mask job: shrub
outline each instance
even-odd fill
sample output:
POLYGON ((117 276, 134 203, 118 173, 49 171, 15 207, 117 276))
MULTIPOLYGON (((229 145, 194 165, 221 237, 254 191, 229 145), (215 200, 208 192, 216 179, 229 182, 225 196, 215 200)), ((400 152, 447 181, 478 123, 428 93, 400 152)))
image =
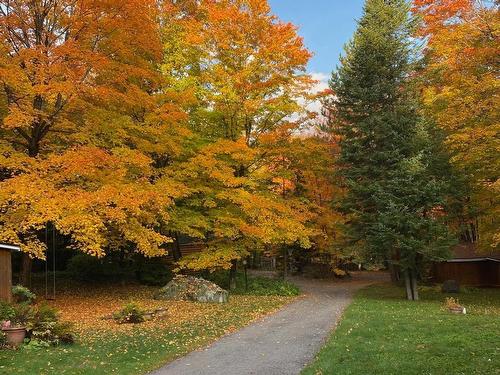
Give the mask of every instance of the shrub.
POLYGON ((266 296, 295 296, 300 294, 299 288, 290 282, 279 279, 273 279, 262 277, 251 277, 248 281, 248 289, 245 289, 244 280, 242 285, 239 286, 238 291, 241 294, 253 295, 266 296))
POLYGON ((32 304, 36 298, 36 295, 27 288, 21 285, 17 285, 12 287, 12 295, 16 303, 25 303, 32 304))
POLYGON ((444 304, 446 308, 451 309, 461 308, 461 306, 459 303, 458 299, 456 299, 452 297, 447 297, 449 298, 445 298, 445 302, 444 304))
MULTIPOLYGON (((290 282, 280 279, 276 279, 261 277, 248 276, 248 288, 245 288, 245 278, 243 273, 238 273, 236 282, 237 288, 230 292, 233 294, 267 296, 295 296, 300 294, 299 288, 290 282)), ((219 271, 221 272, 207 273, 203 275, 205 279, 213 282, 223 288, 228 289, 229 272, 225 271, 219 271)))
POLYGON ((6 337, 5 333, 1 330, 0 331, 0 348, 4 347, 6 344, 6 337))
MULTIPOLYGON (((60 322, 57 313, 55 309, 45 304, 38 306, 31 306, 26 302, 14 304, 10 304, 3 302, 0 305, 0 322, 4 322, 4 325, 12 327, 26 327, 28 334, 30 348, 47 347, 51 345, 57 345, 60 343, 74 343, 74 332, 73 325, 68 322, 60 322)), ((5 339, 2 334, 0 338, 0 347, 5 339)))
POLYGON ((333 273, 336 274, 334 275, 340 278, 347 276, 347 272, 339 268, 335 267, 333 269, 333 273))
POLYGON ((53 308, 45 304, 37 309, 27 327, 30 337, 33 342, 33 346, 42 346, 57 345, 61 343, 69 344, 74 342, 74 328, 72 324, 68 322, 59 322, 57 311, 53 308))
POLYGON ((144 322, 145 318, 144 316, 144 312, 136 303, 130 302, 124 306, 121 310, 113 314, 113 319, 120 324, 135 324, 144 322))
POLYGON ((23 303, 12 305, 13 310, 13 314, 10 319, 11 323, 11 326, 16 327, 23 327, 28 325, 33 320, 35 312, 35 308, 27 303, 23 303))
POLYGON ((0 322, 5 321, 11 320, 14 317, 15 313, 14 307, 10 304, 6 302, 0 301, 0 322))

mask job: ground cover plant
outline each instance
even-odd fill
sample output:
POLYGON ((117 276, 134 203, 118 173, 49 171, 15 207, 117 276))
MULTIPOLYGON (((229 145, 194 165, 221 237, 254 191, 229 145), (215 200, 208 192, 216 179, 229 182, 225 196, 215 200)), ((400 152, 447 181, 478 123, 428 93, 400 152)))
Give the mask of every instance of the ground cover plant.
POLYGON ((359 292, 353 303, 347 310, 341 322, 313 363, 303 371, 303 375, 336 374, 361 374, 365 373, 378 374, 500 374, 500 342, 497 335, 500 330, 500 289, 466 289, 458 295, 450 295, 441 293, 438 288, 422 287, 421 291, 422 302, 412 303, 404 300, 405 290, 391 285, 369 287, 359 292), (450 297, 459 298, 461 304, 467 308, 467 315, 450 314, 445 305, 445 299, 450 297))
MULTIPOLYGON (((244 272, 239 272, 236 276, 236 288, 231 291, 231 295, 243 295, 266 296, 296 296, 300 294, 299 288, 291 282, 286 281, 281 278, 272 278, 252 275, 248 275, 246 281, 244 272)), ((204 277, 225 289, 229 289, 229 271, 219 271, 221 272, 210 273, 206 273, 204 277)))
POLYGON ((153 299, 153 294, 158 288, 138 285, 114 286, 93 285, 86 287, 68 280, 60 287, 56 300, 50 303, 60 311, 62 320, 73 323, 76 331, 76 343, 70 346, 64 345, 48 348, 25 348, 15 351, 0 351, 0 373, 17 374, 143 374, 193 350, 208 344, 220 336, 236 330, 262 316, 278 309, 294 299, 292 297, 272 296, 231 296, 228 304, 205 304, 181 301, 158 301, 153 299), (102 319, 119 311, 132 300, 144 311, 167 308, 167 315, 136 324, 119 324, 111 319, 102 319))

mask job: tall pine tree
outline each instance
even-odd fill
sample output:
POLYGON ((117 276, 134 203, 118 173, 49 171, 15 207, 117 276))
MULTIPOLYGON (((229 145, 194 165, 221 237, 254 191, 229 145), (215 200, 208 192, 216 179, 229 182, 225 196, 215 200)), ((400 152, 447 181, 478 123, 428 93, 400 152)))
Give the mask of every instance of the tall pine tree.
POLYGON ((412 38, 415 22, 410 15, 410 5, 404 0, 367 0, 363 15, 353 38, 347 45, 340 66, 334 74, 330 85, 335 95, 326 105, 331 118, 332 131, 340 140, 340 153, 337 160, 339 173, 345 184, 347 192, 340 207, 347 216, 347 233, 348 245, 369 262, 384 262, 398 266, 405 276, 408 299, 418 300, 417 283, 418 271, 425 261, 446 258, 451 242, 446 226, 440 222, 442 214, 444 180, 432 173, 427 152, 430 148, 428 132, 418 113, 418 98, 412 84, 412 75, 416 61, 415 46, 412 38))

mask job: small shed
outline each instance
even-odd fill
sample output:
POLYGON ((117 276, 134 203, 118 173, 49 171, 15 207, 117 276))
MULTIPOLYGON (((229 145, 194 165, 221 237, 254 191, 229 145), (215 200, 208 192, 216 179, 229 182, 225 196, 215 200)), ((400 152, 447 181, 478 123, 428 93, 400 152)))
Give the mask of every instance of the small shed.
POLYGON ((453 258, 447 261, 435 263, 433 269, 433 275, 434 281, 440 283, 449 280, 456 280, 462 285, 482 287, 500 287, 500 252, 483 253, 478 251, 475 244, 460 244, 453 249, 453 258))
POLYGON ((12 298, 11 290, 12 286, 12 271, 11 256, 11 252, 16 251, 20 251, 20 247, 15 245, 0 243, 0 301, 4 301, 11 302, 12 298))

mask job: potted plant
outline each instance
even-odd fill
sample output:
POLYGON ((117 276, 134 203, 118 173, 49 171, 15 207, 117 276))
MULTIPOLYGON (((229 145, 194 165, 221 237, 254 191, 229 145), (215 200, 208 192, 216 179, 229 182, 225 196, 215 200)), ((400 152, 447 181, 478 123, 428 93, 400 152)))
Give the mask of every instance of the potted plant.
POLYGON ((446 308, 452 313, 457 314, 466 314, 466 310, 465 307, 461 306, 459 303, 458 299, 452 298, 454 297, 448 297, 450 298, 446 298, 445 303, 446 308))
POLYGON ((10 319, 8 320, 4 320, 1 324, 1 329, 5 335, 7 344, 14 346, 18 346, 23 343, 26 336, 26 325, 30 319, 33 315, 33 311, 32 307, 27 304, 20 304, 12 307, 9 315, 10 319))
POLYGON ((10 321, 4 321, 1 327, 2 331, 5 335, 6 339, 6 343, 12 346, 18 346, 23 343, 26 336, 26 327, 14 324, 10 321))

